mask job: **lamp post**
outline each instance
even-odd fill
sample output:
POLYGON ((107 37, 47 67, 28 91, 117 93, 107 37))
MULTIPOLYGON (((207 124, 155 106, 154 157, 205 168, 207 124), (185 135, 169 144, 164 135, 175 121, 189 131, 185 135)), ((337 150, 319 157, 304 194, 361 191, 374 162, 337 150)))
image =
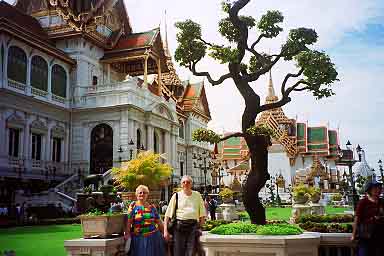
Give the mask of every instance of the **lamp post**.
MULTIPOLYGON (((130 159, 128 160, 132 160, 133 156, 133 147, 134 143, 132 139, 131 139, 129 143, 128 143, 130 155, 130 159)), ((121 164, 122 160, 121 153, 125 152, 126 150, 125 151, 121 145, 120 144, 117 151, 119 154, 119 161, 121 164)))
POLYGON ((384 179, 383 170, 384 172, 382 162, 381 158, 378 162, 379 165, 379 169, 381 177, 381 182, 384 182, 384 179))
POLYGON ((207 171, 212 168, 212 163, 209 156, 208 151, 204 151, 202 154, 198 154, 194 153, 192 159, 196 160, 195 161, 193 164, 195 169, 196 168, 201 170, 204 174, 204 190, 206 194, 207 192, 207 171))
MULTIPOLYGON (((344 150, 340 150, 339 153, 339 159, 338 164, 341 165, 348 166, 349 174, 350 183, 353 208, 355 209, 356 205, 357 205, 358 197, 356 190, 354 178, 352 170, 352 166, 357 162, 354 158, 353 155, 352 145, 350 141, 348 140, 346 144, 346 149, 344 150)), ((359 144, 356 149, 357 152, 359 156, 359 159, 361 159, 361 153, 362 149, 359 144)))

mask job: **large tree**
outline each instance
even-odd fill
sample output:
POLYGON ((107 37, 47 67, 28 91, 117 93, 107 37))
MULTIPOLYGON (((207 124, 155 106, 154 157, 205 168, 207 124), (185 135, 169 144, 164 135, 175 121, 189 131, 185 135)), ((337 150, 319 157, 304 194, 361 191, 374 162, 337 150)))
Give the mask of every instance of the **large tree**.
POLYGON ((307 91, 311 93, 318 99, 333 95, 331 87, 332 83, 337 80, 337 72, 328 55, 323 52, 308 48, 315 43, 318 37, 314 29, 298 28, 290 30, 286 42, 282 44, 281 48, 277 54, 268 54, 258 50, 260 41, 276 38, 283 29, 280 25, 283 21, 283 15, 278 11, 269 11, 257 21, 252 17, 238 14, 251 0, 223 1, 222 6, 225 16, 219 23, 219 32, 226 39, 227 45, 216 44, 202 39, 201 26, 191 20, 175 23, 178 30, 177 36, 178 46, 175 53, 175 59, 182 66, 186 67, 196 76, 205 77, 213 86, 221 84, 227 80, 231 79, 245 101, 245 108, 242 115, 242 132, 235 133, 222 139, 211 131, 198 130, 194 134, 194 139, 202 141, 217 142, 236 136, 244 137, 250 152, 251 168, 244 187, 243 198, 245 207, 250 216, 252 223, 259 224, 265 224, 266 220, 264 207, 260 201, 258 194, 269 178, 268 167, 268 149, 271 134, 266 128, 255 126, 256 118, 261 112, 283 106, 291 101, 291 92, 307 91), (251 83, 257 80, 263 75, 270 71, 279 61, 296 61, 297 73, 287 73, 281 84, 281 98, 274 103, 262 104, 259 95, 251 88, 251 83), (209 72, 198 70, 198 64, 207 54, 212 58, 227 66, 229 71, 217 79, 213 78, 209 72), (250 42, 249 37, 250 33, 257 33, 254 41, 250 42))

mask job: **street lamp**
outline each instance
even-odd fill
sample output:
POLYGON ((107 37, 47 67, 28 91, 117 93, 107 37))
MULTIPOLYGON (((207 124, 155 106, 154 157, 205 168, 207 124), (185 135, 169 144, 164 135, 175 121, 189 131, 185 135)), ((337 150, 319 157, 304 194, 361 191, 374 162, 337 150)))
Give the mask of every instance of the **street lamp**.
POLYGON ((379 166, 379 170, 381 175, 381 182, 383 182, 384 180, 383 170, 384 172, 383 168, 382 161, 380 158, 378 162, 379 166))
MULTIPOLYGON (((358 197, 356 190, 354 178, 352 170, 352 166, 357 162, 354 158, 353 155, 352 145, 350 141, 348 140, 346 144, 346 150, 340 150, 338 154, 339 155, 339 159, 338 164, 341 165, 348 166, 349 172, 348 178, 350 179, 350 184, 352 192, 352 201, 353 206, 354 210, 356 206, 357 205, 358 197)), ((357 152, 359 156, 359 160, 361 158, 360 156, 362 149, 359 144, 356 149, 357 152)), ((343 174, 344 178, 347 178, 345 173, 343 174)))
MULTIPOLYGON (((132 160, 133 156, 133 147, 134 143, 132 139, 131 139, 129 143, 128 143, 130 155, 130 160, 132 160)), ((121 145, 120 144, 117 151, 119 154, 119 161, 121 164, 122 160, 121 153, 123 153, 125 151, 121 145)))
POLYGON ((213 167, 211 160, 210 162, 211 157, 209 156, 208 151, 204 151, 202 154, 198 154, 194 153, 192 159, 196 160, 193 163, 194 168, 200 169, 200 173, 202 170, 204 174, 204 190, 206 194, 207 192, 207 171, 213 167))

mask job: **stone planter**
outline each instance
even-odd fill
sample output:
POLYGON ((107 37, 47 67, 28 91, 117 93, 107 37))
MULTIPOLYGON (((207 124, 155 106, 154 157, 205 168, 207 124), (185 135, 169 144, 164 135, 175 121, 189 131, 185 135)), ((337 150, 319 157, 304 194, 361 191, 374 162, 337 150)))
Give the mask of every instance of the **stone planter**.
POLYGON ((82 239, 84 238, 68 240, 64 241, 64 246, 67 252, 67 256, 101 256, 99 255, 108 256, 125 256, 126 254, 124 251, 124 237, 117 237, 119 238, 103 239, 82 239))
POLYGON ((206 256, 225 256, 229 255, 244 256, 305 256, 318 256, 318 249, 320 242, 320 233, 305 233, 300 235, 278 236, 266 236, 245 234, 243 235, 218 235, 210 234, 205 232, 200 240, 206 256))
POLYGON ((306 204, 308 201, 308 196, 306 195, 302 196, 300 196, 294 197, 294 202, 297 204, 306 204))
POLYGON ((233 197, 225 197, 227 198, 222 198, 223 203, 228 204, 233 203, 233 197))
POLYGON ((321 195, 319 194, 315 194, 310 197, 310 201, 315 204, 316 204, 320 201, 321 197, 321 195))
POLYGON ((124 228, 124 214, 117 214, 119 215, 103 216, 89 216, 81 215, 80 217, 82 228, 84 238, 90 238, 94 237, 101 238, 106 238, 111 237, 115 235, 122 235, 124 228))
POLYGON ((218 206, 221 211, 222 219, 227 220, 225 221, 230 221, 239 219, 238 215, 236 213, 235 209, 235 205, 233 204, 222 204, 218 206))

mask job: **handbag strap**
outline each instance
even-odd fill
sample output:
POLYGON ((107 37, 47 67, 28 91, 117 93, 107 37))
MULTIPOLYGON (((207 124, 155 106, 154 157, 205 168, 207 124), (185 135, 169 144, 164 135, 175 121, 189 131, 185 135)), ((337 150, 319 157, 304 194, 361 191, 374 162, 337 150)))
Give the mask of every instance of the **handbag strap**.
POLYGON ((176 199, 174 211, 172 217, 176 219, 176 211, 178 208, 178 192, 175 193, 176 195, 175 201, 176 199))

